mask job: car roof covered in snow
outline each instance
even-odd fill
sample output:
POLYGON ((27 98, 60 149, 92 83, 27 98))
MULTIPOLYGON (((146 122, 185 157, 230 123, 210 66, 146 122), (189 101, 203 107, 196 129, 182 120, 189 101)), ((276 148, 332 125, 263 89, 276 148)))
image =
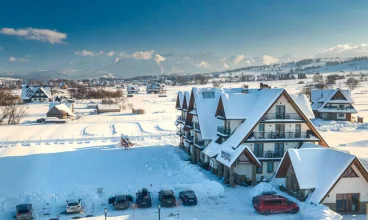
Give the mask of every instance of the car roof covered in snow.
POLYGON ((309 101, 306 95, 304 94, 290 94, 290 95, 294 100, 296 103, 306 116, 307 117, 310 119, 314 119, 315 117, 309 101))
MULTIPOLYGON (((288 149, 287 154, 289 157, 295 173, 300 189, 315 189, 307 198, 307 201, 317 204, 321 202, 321 201, 335 183, 356 157, 353 155, 329 148, 321 148, 316 146, 315 148, 295 149, 288 149)), ((285 154, 279 166, 284 162, 285 154)))

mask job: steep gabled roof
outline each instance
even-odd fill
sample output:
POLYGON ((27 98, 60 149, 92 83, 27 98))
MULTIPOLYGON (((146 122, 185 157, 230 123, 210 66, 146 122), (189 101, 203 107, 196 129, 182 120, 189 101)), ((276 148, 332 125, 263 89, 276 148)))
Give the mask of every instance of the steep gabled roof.
POLYGON ((182 106, 184 98, 184 93, 181 91, 179 91, 177 95, 176 104, 176 108, 182 109, 182 106))
POLYGON ((305 115, 310 119, 314 119, 315 117, 309 101, 306 95, 304 94, 290 94, 290 95, 300 108, 305 115))
POLYGON ((59 105, 55 105, 51 108, 49 110, 47 114, 52 113, 59 112, 63 114, 64 115, 69 114, 67 115, 73 116, 74 114, 70 108, 69 108, 64 104, 57 104, 59 105))
POLYGON ((315 189, 307 198, 307 201, 317 204, 321 202, 326 195, 328 193, 348 167, 353 163, 356 157, 353 155, 329 148, 322 148, 317 145, 314 149, 313 147, 298 149, 289 149, 282 159, 276 174, 276 178, 286 178, 286 171, 285 167, 292 165, 299 185, 300 189, 315 189))
MULTIPOLYGON (((350 90, 330 89, 326 89, 322 90, 312 90, 311 93, 311 99, 312 105, 311 103, 312 110, 320 110, 328 103, 333 103, 337 101, 331 100, 336 94, 336 93, 341 92, 346 99, 345 103, 350 103, 350 104, 354 103, 353 99, 351 97, 351 92, 350 90)), ((345 102, 341 100, 340 100, 336 102, 338 103, 345 102)))
POLYGON ((32 86, 23 86, 22 88, 21 95, 21 99, 24 100, 28 100, 32 98, 35 93, 39 90, 43 92, 48 98, 51 98, 51 89, 50 87, 32 86))
POLYGON ((231 167, 236 160, 240 157, 243 152, 247 158, 250 162, 258 167, 262 166, 261 165, 261 163, 257 158, 246 144, 242 144, 238 146, 231 149, 233 150, 229 151, 229 149, 222 149, 219 153, 216 158, 217 161, 224 165, 228 167, 231 167))

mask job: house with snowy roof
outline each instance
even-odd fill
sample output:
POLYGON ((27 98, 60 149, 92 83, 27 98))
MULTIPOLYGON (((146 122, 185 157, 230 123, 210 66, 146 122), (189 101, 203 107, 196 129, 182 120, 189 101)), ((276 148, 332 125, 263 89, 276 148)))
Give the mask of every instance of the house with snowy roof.
POLYGON ((351 90, 331 89, 325 89, 323 90, 312 90, 310 98, 312 110, 316 118, 320 118, 326 120, 333 120, 352 121, 352 114, 358 113, 356 109, 354 108, 353 104, 354 102, 351 96, 351 90))
POLYGON ((33 86, 25 85, 22 87, 21 94, 21 99, 24 103, 37 102, 47 102, 52 101, 52 92, 51 87, 43 86, 33 86))
POLYGON ((147 84, 146 90, 148 94, 153 93, 157 94, 160 93, 160 94, 162 93, 166 93, 166 88, 164 84, 162 84, 155 82, 156 83, 147 84))
POLYGON ((221 94, 216 108, 215 115, 221 122, 216 129, 217 138, 210 142, 202 152, 209 160, 212 171, 231 185, 249 183, 255 184, 266 179, 269 180, 274 174, 286 150, 290 148, 296 148, 305 142, 317 143, 328 148, 328 145, 313 125, 309 119, 314 117, 311 108, 306 103, 306 97, 296 96, 290 96, 285 89, 271 89, 262 85, 259 89, 245 89, 238 93, 227 93, 221 94), (260 163, 259 167, 245 157, 249 149, 260 163))
POLYGON ((49 107, 49 111, 46 113, 47 117, 55 117, 59 119, 74 119, 75 115, 73 112, 73 109, 68 107, 67 105, 63 104, 52 102, 49 107))
POLYGON ((127 86, 127 93, 130 94, 138 94, 140 90, 138 86, 134 85, 131 85, 131 84, 127 86))
POLYGON ((337 150, 329 148, 324 148, 317 145, 309 144, 303 144, 300 149, 288 149, 281 161, 276 173, 275 177, 283 180, 283 185, 288 193, 300 200, 316 204, 320 203, 326 205, 332 210, 341 213, 366 213, 368 205, 368 171, 356 156, 337 150))

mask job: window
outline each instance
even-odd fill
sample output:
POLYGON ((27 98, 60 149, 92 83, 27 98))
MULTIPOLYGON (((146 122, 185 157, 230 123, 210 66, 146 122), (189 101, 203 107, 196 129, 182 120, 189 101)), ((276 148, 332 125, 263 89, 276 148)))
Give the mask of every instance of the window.
POLYGON ((301 124, 295 124, 295 138, 300 138, 301 136, 301 124))
POLYGON ((274 162, 267 162, 267 172, 269 173, 273 173, 274 171, 274 162))
POLYGON ((215 96, 214 92, 210 91, 210 92, 207 91, 205 92, 206 91, 202 92, 202 94, 204 99, 210 99, 215 98, 215 96))
POLYGON ((275 143, 275 157, 282 157, 284 153, 284 143, 275 143))
POLYGON ((259 136, 260 138, 264 138, 265 126, 265 124, 259 124, 259 136))
POLYGON ((263 163, 260 164, 262 164, 261 167, 257 167, 256 172, 258 174, 262 174, 263 172, 263 163))
POLYGON ((255 143, 254 146, 254 153, 256 157, 263 157, 264 153, 263 148, 263 143, 255 143))
POLYGON ((344 118, 345 116, 345 114, 343 113, 338 113, 338 117, 340 118, 344 118))
POLYGON ((285 119, 285 105, 276 105, 276 119, 285 119))
POLYGON ((350 167, 344 172, 344 175, 343 173, 342 178, 345 178, 358 177, 358 176, 354 170, 350 167))

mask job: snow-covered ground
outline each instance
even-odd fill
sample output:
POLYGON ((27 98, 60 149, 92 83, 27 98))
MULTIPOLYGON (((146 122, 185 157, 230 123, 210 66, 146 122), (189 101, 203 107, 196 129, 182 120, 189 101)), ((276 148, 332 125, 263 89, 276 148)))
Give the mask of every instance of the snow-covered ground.
MULTIPOLYGON (((30 122, 40 117, 44 117, 48 109, 48 104, 29 104, 29 114, 22 125, 8 126, 0 126, 0 219, 11 219, 16 204, 24 202, 32 202, 36 215, 36 219, 47 219, 58 216, 62 219, 69 219, 73 216, 60 215, 66 199, 78 197, 83 199, 86 204, 85 215, 92 214, 97 217, 87 219, 104 219, 103 212, 109 196, 121 193, 135 194, 138 189, 146 187, 153 192, 153 208, 135 210, 134 219, 150 220, 158 218, 157 207, 157 193, 160 189, 169 188, 173 189, 177 195, 180 190, 193 188, 199 199, 198 207, 179 207, 180 219, 185 220, 211 219, 215 220, 248 219, 340 219, 337 215, 321 205, 317 206, 302 203, 287 195, 284 195, 300 205, 301 211, 296 215, 284 214, 268 216, 261 215, 254 211, 251 202, 251 198, 264 190, 276 190, 272 184, 261 184, 254 187, 243 187, 229 188, 223 185, 220 180, 209 172, 189 163, 187 155, 177 147, 179 139, 175 134, 175 118, 178 113, 175 107, 176 91, 190 91, 191 85, 181 87, 168 87, 168 97, 161 98, 153 94, 139 94, 127 99, 136 108, 143 108, 147 113, 143 115, 136 115, 127 110, 120 113, 90 114, 88 109, 75 109, 85 115, 79 120, 63 124, 35 124, 30 122), (119 147, 119 138, 121 133, 135 137, 131 140, 136 146, 129 150, 124 150, 119 147), (97 195, 98 187, 103 187, 103 195, 97 195), (42 216, 46 212, 52 213, 48 216, 42 216)), ((368 168, 368 94, 365 93, 368 83, 364 82, 352 93, 359 116, 365 117, 365 124, 359 124, 343 122, 328 122, 320 120, 313 121, 330 146, 345 150, 358 156, 368 168)), ((291 93, 298 93, 303 84, 298 84, 299 81, 311 82, 311 79, 266 82, 273 87, 284 87, 291 93)), ((110 206, 108 213, 109 219, 133 219, 133 210, 113 211, 110 206)), ((169 217, 179 211, 175 208, 161 210, 162 219, 177 219, 177 216, 169 217)), ((236 84, 232 83, 230 87, 239 87, 247 83, 252 88, 260 86, 257 82, 236 84)), ((345 219, 366 219, 366 214, 357 216, 344 216, 345 219)))

